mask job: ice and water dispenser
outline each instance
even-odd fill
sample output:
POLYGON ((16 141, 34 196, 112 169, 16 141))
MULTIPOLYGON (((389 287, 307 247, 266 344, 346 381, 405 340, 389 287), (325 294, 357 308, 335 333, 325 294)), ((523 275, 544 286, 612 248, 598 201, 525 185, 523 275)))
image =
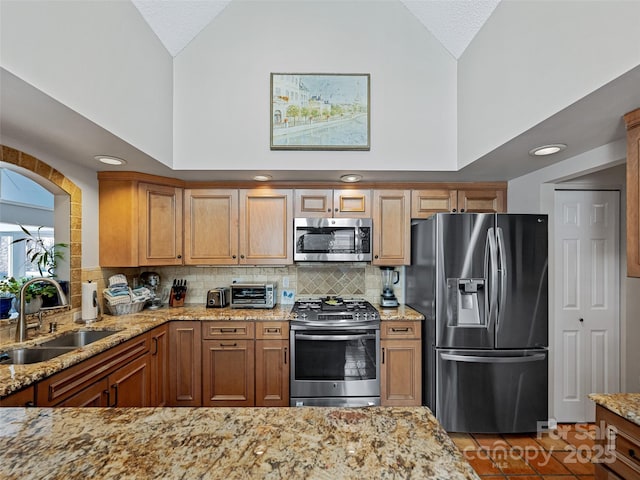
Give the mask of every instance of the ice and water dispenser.
POLYGON ((485 324, 484 305, 484 296, 485 278, 448 278, 447 283, 449 296, 448 301, 448 305, 451 310, 449 316, 450 322, 449 326, 480 326, 485 324))

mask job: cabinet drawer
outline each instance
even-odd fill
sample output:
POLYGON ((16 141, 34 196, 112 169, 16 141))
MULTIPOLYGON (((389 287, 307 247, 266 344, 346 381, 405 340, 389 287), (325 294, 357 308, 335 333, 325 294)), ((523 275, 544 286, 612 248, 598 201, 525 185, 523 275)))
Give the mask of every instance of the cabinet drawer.
POLYGON ((0 407, 17 407, 34 406, 35 391, 34 386, 30 386, 26 388, 17 392, 11 394, 1 399, 0 400, 0 407))
POLYGON ((381 339, 421 339, 421 321, 397 321, 383 322, 381 324, 381 339))
POLYGON ((36 391, 36 406, 53 406, 58 404, 117 369, 149 351, 148 335, 141 335, 118 346, 112 348, 92 358, 82 362, 38 383, 36 391))
POLYGON ((219 322, 204 322, 202 326, 203 330, 202 333, 203 339, 218 339, 222 338, 245 339, 254 339, 254 322, 219 321, 219 322))
POLYGON ((281 339, 289 339, 289 326, 288 322, 255 322, 256 330, 256 339, 272 339, 276 340, 281 339))

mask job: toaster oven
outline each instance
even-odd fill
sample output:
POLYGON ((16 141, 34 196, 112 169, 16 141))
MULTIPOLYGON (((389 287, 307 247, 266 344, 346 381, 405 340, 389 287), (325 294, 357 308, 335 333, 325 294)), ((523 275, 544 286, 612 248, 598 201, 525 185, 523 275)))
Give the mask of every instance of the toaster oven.
POLYGON ((231 297, 230 302, 231 308, 266 308, 264 309, 274 308, 277 300, 277 285, 273 283, 246 284, 232 284, 230 288, 231 290, 231 297))

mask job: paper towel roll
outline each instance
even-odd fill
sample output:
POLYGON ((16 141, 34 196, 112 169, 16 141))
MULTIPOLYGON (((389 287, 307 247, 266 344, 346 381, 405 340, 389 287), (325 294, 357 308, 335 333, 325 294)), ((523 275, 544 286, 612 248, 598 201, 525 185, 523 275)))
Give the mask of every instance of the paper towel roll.
POLYGON ((83 322, 97 319, 98 313, 97 284, 90 282, 83 282, 82 285, 81 313, 83 322))

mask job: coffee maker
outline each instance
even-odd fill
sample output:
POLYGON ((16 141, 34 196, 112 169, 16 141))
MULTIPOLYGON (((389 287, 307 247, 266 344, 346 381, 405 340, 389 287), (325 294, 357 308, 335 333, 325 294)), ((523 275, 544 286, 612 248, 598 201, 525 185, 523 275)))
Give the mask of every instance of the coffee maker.
POLYGON ((158 309, 161 305, 161 299, 158 295, 159 288, 160 284, 160 275, 154 272, 143 272, 140 276, 140 278, 142 285, 150 290, 151 294, 149 309, 158 309))
POLYGON ((381 268, 382 282, 382 293, 380 299, 380 303, 381 307, 396 307, 399 305, 396 297, 393 291, 393 286, 399 282, 399 272, 394 269, 394 267, 382 266, 381 268))

